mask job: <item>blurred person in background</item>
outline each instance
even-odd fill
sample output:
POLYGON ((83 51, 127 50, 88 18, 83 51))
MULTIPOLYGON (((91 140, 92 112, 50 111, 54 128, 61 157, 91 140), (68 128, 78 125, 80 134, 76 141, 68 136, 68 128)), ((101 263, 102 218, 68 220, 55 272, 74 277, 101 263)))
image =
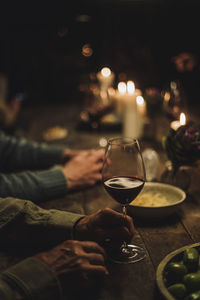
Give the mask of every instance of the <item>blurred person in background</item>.
POLYGON ((9 84, 8 79, 6 75, 2 73, 0 73, 0 127, 6 129, 12 127, 16 120, 18 116, 21 106, 21 101, 22 94, 18 94, 10 96, 9 98, 8 92, 9 88, 8 86, 9 84))
MULTIPOLYGON (((63 146, 57 147, 28 141, 22 138, 18 139, 1 131, 0 132, 0 196, 3 197, 11 196, 23 199, 28 199, 37 202, 53 198, 58 198, 64 196, 68 191, 87 187, 95 184, 101 180, 101 173, 104 153, 103 149, 95 150, 91 149, 85 150, 72 150, 63 146), (60 165, 60 168, 50 168, 55 165, 60 165)), ((2 130, 7 129, 13 125, 17 118, 20 108, 20 100, 13 98, 9 103, 7 100, 9 92, 8 79, 5 75, 1 74, 0 77, 0 125, 2 130)))
POLYGON ((28 199, 37 202, 53 198, 58 198, 65 195, 69 191, 75 189, 83 188, 94 185, 101 180, 101 176, 100 172, 102 167, 104 152, 102 149, 98 150, 88 149, 90 150, 71 150, 65 146, 57 147, 28 141, 22 138, 18 139, 11 135, 5 134, 16 122, 21 106, 21 102, 19 98, 13 96, 12 85, 5 74, 1 73, 0 76, 0 128, 2 129, 0 132, 0 197, 5 197, 10 196, 24 199, 28 199), (56 164, 62 167, 55 169, 49 169, 56 164))

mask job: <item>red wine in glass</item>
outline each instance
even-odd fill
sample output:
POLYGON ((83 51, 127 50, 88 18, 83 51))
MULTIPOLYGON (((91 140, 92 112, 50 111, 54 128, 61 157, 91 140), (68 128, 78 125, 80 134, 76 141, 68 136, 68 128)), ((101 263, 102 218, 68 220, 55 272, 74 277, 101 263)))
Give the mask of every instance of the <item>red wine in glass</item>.
POLYGON ((141 179, 136 177, 126 176, 123 176, 119 177, 113 177, 104 181, 104 187, 106 190, 111 196, 113 198, 118 202, 123 205, 127 205, 128 204, 135 199, 142 189, 144 185, 144 180, 141 179))
MULTIPOLYGON (((126 208, 129 203, 135 199, 142 189, 144 185, 146 177, 144 163, 140 149, 139 143, 137 139, 120 137, 118 138, 114 138, 109 140, 106 148, 103 167, 102 172, 102 179, 103 185, 108 194, 116 201, 121 204, 124 218, 126 218, 126 208)), ((139 261, 145 257, 145 251, 140 247, 132 244, 128 244, 124 241, 119 249, 107 249, 109 252, 109 256, 112 261, 119 263, 133 263, 139 261)))

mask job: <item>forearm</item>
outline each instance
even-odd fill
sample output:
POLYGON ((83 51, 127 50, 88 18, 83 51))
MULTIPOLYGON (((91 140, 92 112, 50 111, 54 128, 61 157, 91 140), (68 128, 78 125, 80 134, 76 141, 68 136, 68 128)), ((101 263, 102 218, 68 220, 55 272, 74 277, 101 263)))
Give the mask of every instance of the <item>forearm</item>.
POLYGON ((39 144, 34 142, 30 142, 24 139, 17 139, 13 137, 4 135, 3 133, 0 133, 0 155, 1 159, 0 166, 1 170, 25 169, 31 169, 46 168, 55 164, 60 164, 62 161, 62 154, 65 147, 59 147, 49 146, 45 144, 39 144))
POLYGON ((13 198, 0 198, 0 236, 1 244, 10 249, 23 248, 25 247, 31 250, 38 250, 52 247, 65 240, 72 239, 73 232, 73 228, 77 221, 83 217, 83 215, 66 212, 52 209, 50 210, 46 210, 39 207, 31 202, 13 198))
POLYGON ((45 265, 35 258, 29 258, 4 271, 0 277, 0 300, 8 300, 12 299, 19 300, 30 300, 34 299, 41 300, 59 300, 63 299, 63 295, 61 286, 55 274, 45 265))
POLYGON ((50 169, 50 170, 30 172, 30 171, 13 174, 0 174, 0 197, 8 197, 6 196, 16 197, 22 199, 27 199, 37 203, 51 198, 57 198, 61 197, 65 195, 67 190, 67 184, 66 179, 63 174, 62 170, 58 169, 50 169))

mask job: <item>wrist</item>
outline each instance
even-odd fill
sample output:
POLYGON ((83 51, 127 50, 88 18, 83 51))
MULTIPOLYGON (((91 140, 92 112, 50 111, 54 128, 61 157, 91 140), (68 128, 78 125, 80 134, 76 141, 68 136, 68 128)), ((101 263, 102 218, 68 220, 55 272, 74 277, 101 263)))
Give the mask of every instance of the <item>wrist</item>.
POLYGON ((76 240, 84 240, 85 234, 87 231, 87 222, 85 222, 86 216, 84 216, 82 217, 76 221, 76 222, 73 227, 73 233, 72 231, 73 239, 76 240))
POLYGON ((71 159, 73 155, 73 151, 69 149, 65 149, 62 153, 62 162, 63 164, 67 162, 71 159))

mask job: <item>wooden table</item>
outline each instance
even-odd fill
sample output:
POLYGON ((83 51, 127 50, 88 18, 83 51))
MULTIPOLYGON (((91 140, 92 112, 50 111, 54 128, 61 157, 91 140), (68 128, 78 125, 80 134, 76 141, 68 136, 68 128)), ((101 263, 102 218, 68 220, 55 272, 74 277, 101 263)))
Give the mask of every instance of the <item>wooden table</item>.
MULTIPOLYGON (((108 267, 110 274, 105 280, 100 289, 93 295, 87 296, 87 299, 100 300, 153 300, 162 298, 156 286, 155 276, 158 265, 165 256, 172 251, 183 246, 200 241, 200 203, 199 194, 200 190, 199 177, 199 170, 197 169, 190 174, 195 174, 192 178, 191 188, 180 213, 157 223, 153 220, 149 222, 134 220, 136 231, 133 241, 136 244, 143 247, 146 252, 146 258, 143 260, 134 264, 122 265, 108 262, 108 267), (198 184, 194 183, 196 179, 198 184)), ((68 130, 68 135, 66 139, 55 143, 66 143, 72 148, 81 149, 95 147, 99 147, 99 139, 102 137, 107 137, 119 135, 118 131, 114 133, 78 131, 76 127, 79 116, 78 112, 80 109, 75 106, 63 105, 27 108, 22 111, 22 117, 28 121, 28 130, 24 132, 29 139, 39 141, 43 140, 42 135, 45 129, 57 125, 66 127, 68 130)), ((82 191, 70 193, 64 199, 57 199, 43 203, 42 206, 48 209, 53 208, 75 212, 79 213, 90 214, 101 208, 107 207, 116 208, 116 203, 107 194, 101 184, 95 186, 82 191)), ((1 269, 5 269, 8 264, 12 264, 18 259, 1 252, 2 259, 4 256, 4 262, 1 258, 1 269)), ((149 146, 149 142, 144 142, 143 147, 149 146)), ((164 154, 160 151, 161 158, 164 154)))

